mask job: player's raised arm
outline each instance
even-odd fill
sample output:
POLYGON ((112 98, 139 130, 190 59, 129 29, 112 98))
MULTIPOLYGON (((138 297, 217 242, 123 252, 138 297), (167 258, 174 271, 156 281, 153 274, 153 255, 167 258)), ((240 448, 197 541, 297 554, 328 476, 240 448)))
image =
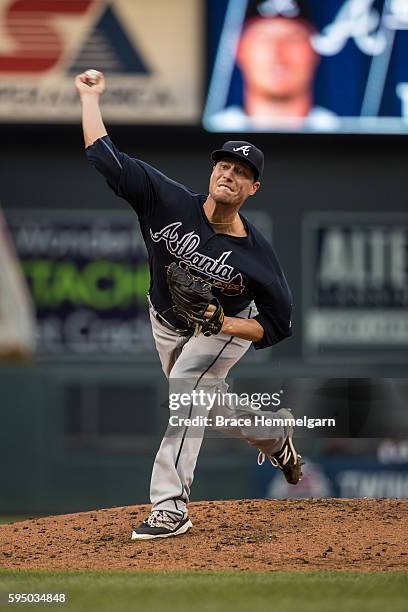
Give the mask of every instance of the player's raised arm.
POLYGON ((134 158, 118 149, 109 136, 103 121, 98 99, 105 92, 105 81, 104 76, 101 72, 91 69, 75 77, 75 86, 80 96, 82 107, 82 120, 86 157, 107 182, 116 195, 126 200, 137 213, 146 216, 155 215, 157 206, 160 206, 164 195, 180 203, 189 201, 189 190, 184 186, 168 178, 161 172, 140 159, 134 158))
POLYGON ((83 73, 78 75, 75 80, 75 85, 80 96, 82 107, 82 122, 85 146, 86 147, 91 145, 100 138, 107 135, 107 132, 103 121, 99 103, 99 99, 105 90, 105 81, 104 76, 101 72, 90 69, 83 73))

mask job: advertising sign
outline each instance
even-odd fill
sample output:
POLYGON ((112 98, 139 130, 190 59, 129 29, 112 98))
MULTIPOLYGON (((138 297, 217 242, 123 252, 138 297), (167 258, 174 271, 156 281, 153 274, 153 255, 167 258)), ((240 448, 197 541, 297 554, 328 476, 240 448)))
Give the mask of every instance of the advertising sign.
POLYGON ((339 359, 362 356, 367 360, 381 361, 398 360, 406 361, 406 352, 408 348, 408 215, 390 213, 381 215, 358 213, 313 213, 306 216, 303 228, 303 269, 302 274, 303 296, 303 335, 305 356, 309 358, 339 359))
POLYGON ((295 487, 289 484, 272 468, 265 470, 257 470, 254 474, 254 485, 252 494, 257 497, 264 497, 272 499, 337 497, 342 498, 391 498, 408 499, 408 472, 406 464, 390 464, 386 466, 380 464, 373 458, 363 456, 357 461, 346 458, 332 459, 325 458, 313 461, 306 457, 305 464, 302 469, 303 473, 302 481, 295 487))
POLYGON ((193 123, 199 116, 203 32, 200 0, 155 0, 151 3, 138 0, 0 0, 0 121, 53 122, 74 122, 80 118, 80 104, 74 85, 74 76, 91 68, 102 71, 106 75, 107 89, 102 99, 104 117, 108 122, 131 123, 193 123))
POLYGON ((145 360, 154 351, 146 300, 150 280, 145 247, 135 217, 124 212, 112 213, 93 211, 39 211, 25 210, 7 215, 15 246, 36 307, 38 335, 37 348, 39 357, 57 359, 84 358, 96 360, 134 359, 139 356, 145 360))

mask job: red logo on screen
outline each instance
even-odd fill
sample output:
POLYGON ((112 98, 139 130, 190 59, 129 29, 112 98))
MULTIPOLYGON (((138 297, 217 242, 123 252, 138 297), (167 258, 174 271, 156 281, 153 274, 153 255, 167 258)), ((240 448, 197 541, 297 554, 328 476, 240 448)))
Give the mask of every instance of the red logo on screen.
POLYGON ((4 15, 3 37, 10 42, 11 51, 7 53, 0 54, 0 73, 40 73, 52 69, 62 57, 64 46, 63 38, 53 22, 56 15, 81 15, 85 13, 95 0, 16 0, 11 2, 4 15))

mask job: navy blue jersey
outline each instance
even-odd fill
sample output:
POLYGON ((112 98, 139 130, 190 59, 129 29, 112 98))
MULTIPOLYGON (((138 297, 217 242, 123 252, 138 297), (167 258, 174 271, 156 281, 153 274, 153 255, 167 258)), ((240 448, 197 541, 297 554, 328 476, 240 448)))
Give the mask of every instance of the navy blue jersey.
POLYGON ((264 335, 260 342, 254 343, 255 348, 264 348, 272 345, 291 335, 291 318, 292 298, 284 275, 272 247, 255 227, 241 214, 247 233, 246 237, 237 237, 215 232, 205 214, 203 206, 208 196, 195 193, 183 185, 170 179, 152 166, 118 151, 108 136, 104 136, 86 149, 87 157, 104 177, 115 193, 126 200, 137 213, 148 254, 151 279, 149 293, 154 308, 176 327, 185 327, 185 323, 176 317, 172 310, 172 302, 166 281, 166 267, 174 261, 188 268, 194 275, 204 278, 211 283, 214 295, 219 299, 227 316, 234 316, 254 300, 259 312, 254 318, 264 327, 264 335))

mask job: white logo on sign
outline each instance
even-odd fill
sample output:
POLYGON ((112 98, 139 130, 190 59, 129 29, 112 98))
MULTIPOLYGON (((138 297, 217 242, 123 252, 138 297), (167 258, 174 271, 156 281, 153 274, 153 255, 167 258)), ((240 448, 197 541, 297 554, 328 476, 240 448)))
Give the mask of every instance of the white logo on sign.
POLYGON ((282 15, 293 18, 298 16, 300 12, 296 0, 266 0, 258 6, 258 12, 264 17, 269 17, 278 15, 282 15))
POLYGON ((349 39, 353 39, 360 50, 367 55, 378 55, 384 52, 387 45, 387 37, 386 30, 408 30, 408 0, 385 0, 383 16, 373 6, 375 0, 346 0, 333 22, 325 27, 321 33, 312 36, 312 45, 318 53, 329 56, 339 53, 344 47, 349 39))
POLYGON ((384 22, 388 28, 397 30, 400 29, 408 29, 408 4, 406 0, 388 0, 387 8, 389 13, 384 17, 384 22))
POLYGON ((320 34, 312 36, 312 44, 316 51, 323 55, 334 55, 340 52, 346 44, 349 38, 353 39, 360 50, 367 55, 377 55, 383 52, 386 46, 386 38, 384 30, 382 26, 380 14, 373 6, 374 0, 347 0, 342 7, 335 18, 334 22, 325 27, 320 34))
POLYGON ((249 154, 249 151, 251 147, 251 146, 246 145, 248 146, 243 146, 235 148, 233 148, 233 151, 236 152, 242 150, 243 154, 246 156, 250 155, 249 154))
POLYGON ((408 259, 407 253, 408 239, 408 233, 403 229, 395 229, 389 230, 382 227, 368 228, 364 232, 357 228, 353 228, 349 231, 341 227, 334 226, 325 232, 322 243, 318 276, 321 287, 326 290, 332 286, 354 288, 361 291, 373 289, 384 292, 385 297, 391 290, 402 291, 407 287, 408 271, 407 267, 408 259))

